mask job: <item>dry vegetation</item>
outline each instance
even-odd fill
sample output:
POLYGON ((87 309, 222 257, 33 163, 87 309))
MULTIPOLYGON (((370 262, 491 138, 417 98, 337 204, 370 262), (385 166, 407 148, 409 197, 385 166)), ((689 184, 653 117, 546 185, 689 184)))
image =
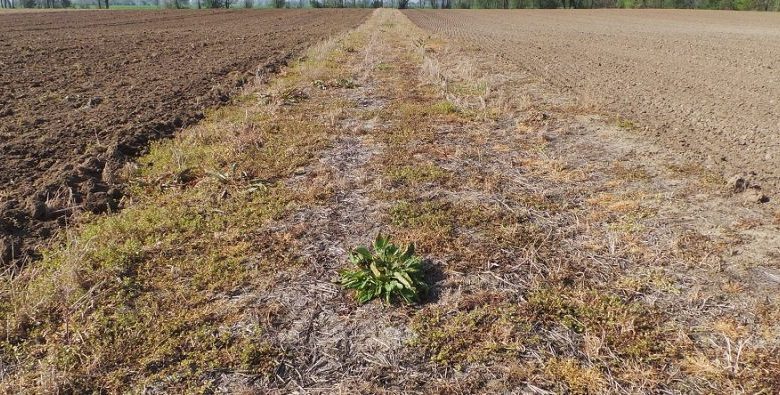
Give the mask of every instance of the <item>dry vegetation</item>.
POLYGON ((43 260, 2 281, 0 312, 4 319, 0 375, 4 391, 213 392, 416 393, 599 392, 776 393, 780 390, 777 279, 772 280, 778 255, 778 214, 728 192, 701 172, 627 132, 627 124, 577 106, 531 76, 486 52, 422 32, 397 11, 379 10, 360 28, 313 48, 307 57, 266 85, 250 88, 234 105, 209 114, 205 122, 159 144, 122 173, 132 189, 122 213, 85 218, 63 235, 62 246, 46 253, 43 260), (430 289, 420 305, 359 304, 336 283, 351 247, 369 243, 380 231, 403 243, 416 241, 430 289))

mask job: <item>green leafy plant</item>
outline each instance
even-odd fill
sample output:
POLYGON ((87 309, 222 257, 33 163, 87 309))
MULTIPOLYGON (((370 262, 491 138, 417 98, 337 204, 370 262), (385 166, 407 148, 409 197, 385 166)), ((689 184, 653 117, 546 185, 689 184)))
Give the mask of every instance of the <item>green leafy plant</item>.
POLYGON ((400 299, 407 303, 417 302, 423 294, 427 291, 428 287, 423 278, 422 263, 421 258, 415 255, 415 248, 413 242, 402 248, 390 242, 389 237, 379 234, 373 244, 373 252, 362 246, 354 249, 350 254, 349 259, 358 268, 341 272, 341 283, 345 288, 356 290, 356 297, 359 303, 365 303, 375 298, 383 298, 387 303, 400 299))

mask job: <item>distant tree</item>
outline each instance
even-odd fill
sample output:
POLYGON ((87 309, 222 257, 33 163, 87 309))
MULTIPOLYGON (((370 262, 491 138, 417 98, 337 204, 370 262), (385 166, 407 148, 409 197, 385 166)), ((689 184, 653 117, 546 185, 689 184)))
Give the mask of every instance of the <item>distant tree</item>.
POLYGON ((184 4, 184 0, 164 0, 164 4, 162 6, 165 8, 180 9, 189 7, 188 6, 188 4, 184 4))

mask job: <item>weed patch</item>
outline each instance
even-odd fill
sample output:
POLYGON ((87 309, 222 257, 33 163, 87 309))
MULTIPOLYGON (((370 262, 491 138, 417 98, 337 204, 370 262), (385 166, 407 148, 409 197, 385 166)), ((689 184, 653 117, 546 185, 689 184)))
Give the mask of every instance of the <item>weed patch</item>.
POLYGON ((402 248, 390 242, 390 238, 379 234, 373 244, 373 252, 364 247, 358 247, 351 252, 349 259, 357 268, 352 270, 345 270, 341 272, 341 283, 346 288, 355 290, 357 301, 361 303, 365 303, 375 298, 383 299, 388 304, 395 300, 402 300, 407 303, 411 303, 419 301, 426 291, 428 287, 423 278, 422 262, 421 258, 415 255, 415 248, 413 242, 402 248))
POLYGON ((418 312, 410 327, 416 334, 410 345, 417 348, 434 363, 450 366, 463 366, 467 363, 498 361, 518 358, 529 344, 533 344, 539 341, 538 336, 534 334, 532 323, 524 309, 517 304, 502 300, 506 295, 484 293, 466 297, 455 310, 438 307, 431 307, 418 312))
POLYGON ((408 165, 388 170, 388 177, 393 185, 407 187, 417 187, 429 183, 436 183, 440 184, 445 182, 451 178, 449 172, 433 164, 422 164, 418 165, 408 165))

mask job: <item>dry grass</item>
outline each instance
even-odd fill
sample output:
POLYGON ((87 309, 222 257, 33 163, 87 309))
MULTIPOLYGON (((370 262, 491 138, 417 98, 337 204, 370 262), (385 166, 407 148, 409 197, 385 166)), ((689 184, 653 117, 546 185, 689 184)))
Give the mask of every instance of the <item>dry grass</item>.
POLYGON ((288 214, 328 198, 328 189, 316 180, 305 187, 293 189, 284 182, 313 161, 328 144, 328 129, 308 115, 327 104, 303 100, 259 103, 255 92, 299 92, 310 87, 314 78, 338 75, 346 53, 338 49, 345 37, 312 48, 306 60, 294 65, 268 87, 254 88, 234 105, 208 113, 206 120, 169 141, 154 143, 149 153, 123 171, 129 190, 120 214, 83 218, 66 236, 62 246, 47 252, 44 259, 14 277, 3 278, 1 311, 4 319, 2 354, 3 391, 67 392, 140 390, 149 385, 175 392, 214 391, 224 373, 238 374, 260 384, 272 381, 286 351, 267 337, 267 329, 283 312, 274 305, 251 308, 234 296, 269 287, 277 276, 298 271, 302 263, 294 231, 271 231, 266 227, 288 214))
POLYGON ((398 12, 382 9, 356 31, 317 48, 278 79, 248 92, 239 106, 213 112, 205 123, 157 146, 124 173, 133 189, 122 213, 83 220, 64 245, 16 277, 3 282, 1 311, 7 323, 2 344, 7 390, 80 392, 98 388, 195 392, 231 392, 504 393, 512 391, 573 393, 730 392, 772 393, 778 390, 777 301, 742 298, 752 288, 735 274, 725 274, 722 259, 739 238, 728 232, 757 231, 765 221, 704 234, 694 221, 671 221, 664 215, 686 208, 659 197, 658 177, 699 180, 703 174, 692 166, 675 168, 633 161, 594 142, 576 116, 546 101, 539 82, 480 52, 451 45, 418 29, 398 12), (432 287, 422 306, 398 308, 374 303, 358 306, 331 281, 351 247, 371 240, 381 230, 401 243, 415 241, 426 260, 426 277, 432 287))

